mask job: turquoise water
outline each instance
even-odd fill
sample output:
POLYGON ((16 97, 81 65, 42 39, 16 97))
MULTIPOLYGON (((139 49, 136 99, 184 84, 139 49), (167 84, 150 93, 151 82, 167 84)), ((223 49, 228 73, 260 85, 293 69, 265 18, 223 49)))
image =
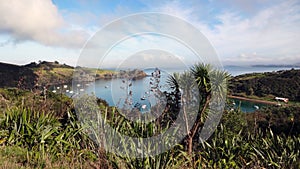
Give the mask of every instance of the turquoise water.
MULTIPOLYGON (((127 98, 130 102, 132 107, 138 104, 141 105, 146 105, 146 108, 143 110, 149 110, 150 106, 155 104, 160 101, 154 98, 154 92, 150 90, 154 85, 154 78, 149 75, 156 69, 146 69, 145 72, 148 76, 144 78, 135 80, 129 81, 122 79, 98 80, 93 83, 90 83, 87 87, 85 84, 84 91, 86 93, 91 93, 95 94, 99 98, 104 99, 109 105, 122 107, 124 104, 127 98), (132 95, 127 95, 131 91, 132 95)), ((169 73, 162 71, 161 75, 159 79, 161 81, 157 84, 162 92, 168 90, 168 86, 166 84, 166 80, 168 79, 168 75, 173 72, 169 73)))
MULTIPOLYGON (((142 79, 137 80, 124 83, 122 79, 102 80, 98 80, 93 83, 87 84, 82 84, 79 88, 75 89, 74 93, 78 92, 80 88, 85 90, 81 92, 90 93, 94 93, 98 97, 103 99, 107 101, 109 105, 114 106, 122 106, 126 98, 128 98, 128 92, 132 90, 132 94, 130 98, 132 106, 137 104, 146 105, 147 108, 149 108, 158 101, 153 99, 150 95, 151 95, 150 87, 151 88, 150 82, 151 80, 151 76, 149 76, 142 79), (130 88, 126 89, 129 83, 133 83, 130 88)), ((229 66, 225 66, 224 69, 234 76, 246 73, 259 72, 266 72, 282 70, 291 69, 292 67, 283 68, 275 67, 253 67, 229 66)), ((252 112, 267 105, 255 103, 245 101, 233 100, 236 108, 239 106, 243 112, 252 112)), ((168 76, 174 72, 183 72, 185 69, 166 69, 162 70, 162 74, 159 85, 162 91, 168 90, 166 83, 168 76)), ((155 70, 151 68, 148 69, 143 70, 149 75, 155 70)))
POLYGON ((257 110, 261 109, 268 106, 269 105, 264 104, 251 102, 237 99, 230 99, 230 103, 233 108, 238 109, 238 108, 243 112, 247 113, 249 112, 253 112, 257 110))

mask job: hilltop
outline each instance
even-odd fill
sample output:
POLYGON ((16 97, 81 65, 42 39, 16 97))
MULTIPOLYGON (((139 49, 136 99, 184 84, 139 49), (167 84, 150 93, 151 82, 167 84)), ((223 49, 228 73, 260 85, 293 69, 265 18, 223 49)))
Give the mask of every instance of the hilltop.
POLYGON ((11 64, 4 63, 0 63, 0 73, 1 77, 0 84, 0 88, 7 87, 16 87, 26 89, 30 89, 37 85, 37 86, 44 85, 49 85, 57 83, 66 83, 71 82, 74 67, 64 64, 60 64, 57 62, 50 62, 42 61, 44 62, 37 63, 33 62, 29 64, 20 66, 11 64))
POLYGON ((7 87, 16 87, 24 89, 31 89, 35 87, 42 86, 48 86, 58 84, 69 84, 73 81, 74 69, 79 74, 82 81, 91 81, 101 79, 110 79, 118 77, 125 77, 127 73, 132 76, 135 80, 147 76, 146 73, 140 70, 122 71, 118 72, 110 70, 107 70, 92 68, 76 67, 76 69, 73 67, 65 64, 61 64, 57 61, 53 62, 41 61, 38 63, 33 62, 29 64, 20 66, 11 64, 4 63, 0 63, 0 77, 1 75, 0 84, 0 88, 7 87))
POLYGON ((34 82, 37 78, 37 76, 34 71, 34 70, 30 68, 25 66, 21 66, 4 63, 0 63, 0 88, 7 87, 19 87, 23 86, 25 88, 31 88, 34 86, 34 82))
POLYGON ((271 99, 274 99, 275 96, 280 97, 285 97, 292 101, 300 101, 300 69, 292 69, 290 70, 283 70, 275 72, 253 73, 241 75, 232 78, 230 82, 229 89, 231 94, 241 96, 248 96, 263 97, 271 99))

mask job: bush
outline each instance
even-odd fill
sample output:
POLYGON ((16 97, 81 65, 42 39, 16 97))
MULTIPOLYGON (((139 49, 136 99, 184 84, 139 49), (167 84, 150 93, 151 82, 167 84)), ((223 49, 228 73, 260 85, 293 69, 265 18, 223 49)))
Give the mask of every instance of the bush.
POLYGON ((50 154, 50 160, 57 160, 62 157, 69 157, 70 160, 74 158, 81 161, 87 158, 96 158, 92 151, 93 143, 84 133, 84 129, 78 122, 74 120, 74 116, 69 113, 68 119, 65 124, 61 123, 52 113, 38 112, 28 109, 12 108, 6 110, 2 115, 0 121, 0 129, 1 131, 0 136, 1 144, 8 146, 20 146, 28 151, 28 156, 26 162, 35 165, 39 165, 43 164, 50 154))

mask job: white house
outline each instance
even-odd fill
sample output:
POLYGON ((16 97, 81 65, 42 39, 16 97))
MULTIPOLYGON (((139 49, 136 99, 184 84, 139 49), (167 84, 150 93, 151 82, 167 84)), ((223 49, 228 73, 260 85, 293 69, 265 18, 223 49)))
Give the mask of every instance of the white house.
POLYGON ((275 100, 280 101, 284 101, 286 103, 290 100, 288 98, 276 97, 275 96, 275 100))

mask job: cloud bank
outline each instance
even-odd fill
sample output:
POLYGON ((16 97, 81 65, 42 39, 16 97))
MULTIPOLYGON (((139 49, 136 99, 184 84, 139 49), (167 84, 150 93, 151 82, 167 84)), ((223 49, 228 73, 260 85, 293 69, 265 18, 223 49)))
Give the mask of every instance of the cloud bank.
POLYGON ((0 34, 10 35, 11 37, 8 41, 18 42, 30 40, 49 46, 67 47, 68 48, 81 47, 87 39, 88 35, 85 31, 72 29, 72 26, 65 22, 62 16, 59 12, 57 8, 52 2, 51 0, 28 0, 24 1, 16 0, 11 0, 9 1, 1 1, 0 6, 0 34))
MULTIPOLYGON (((228 64, 258 64, 256 63, 289 64, 294 63, 300 60, 300 49, 297 44, 300 40, 300 6, 299 2, 295 0, 277 1, 273 4, 269 0, 261 1, 239 1, 237 0, 233 1, 229 1, 217 3, 228 6, 228 9, 220 11, 213 16, 207 15, 210 11, 205 11, 204 7, 198 5, 194 2, 189 2, 194 6, 188 6, 183 3, 178 3, 178 1, 167 3, 157 9, 159 11, 171 14, 187 20, 200 29, 203 33, 211 42, 217 51, 223 63, 228 64), (209 21, 205 19, 206 15, 209 21)), ((216 6, 216 2, 211 2, 216 6)))
MULTIPOLYGON (((46 47, 50 46, 54 47, 53 50, 57 49, 56 47, 67 49, 80 49, 85 43, 88 38, 106 24, 117 18, 127 15, 139 12, 159 12, 174 15, 184 19, 198 28, 205 35, 215 48, 223 63, 228 64, 255 64, 259 63, 266 64, 287 64, 298 63, 300 59, 300 50, 298 43, 300 40, 300 0, 229 0, 219 1, 215 0, 201 1, 196 0, 184 1, 177 0, 173 1, 145 0, 139 0, 124 2, 119 1, 109 2, 95 0, 92 4, 81 1, 76 1, 67 5, 65 2, 53 0, 28 0, 24 1, 12 0, 10 1, 1 1, 0 6, 0 46, 5 50, 4 47, 12 43, 19 43, 27 41, 35 42, 39 45, 41 44, 46 47)), ((60 54, 62 58, 64 54, 60 54)))

